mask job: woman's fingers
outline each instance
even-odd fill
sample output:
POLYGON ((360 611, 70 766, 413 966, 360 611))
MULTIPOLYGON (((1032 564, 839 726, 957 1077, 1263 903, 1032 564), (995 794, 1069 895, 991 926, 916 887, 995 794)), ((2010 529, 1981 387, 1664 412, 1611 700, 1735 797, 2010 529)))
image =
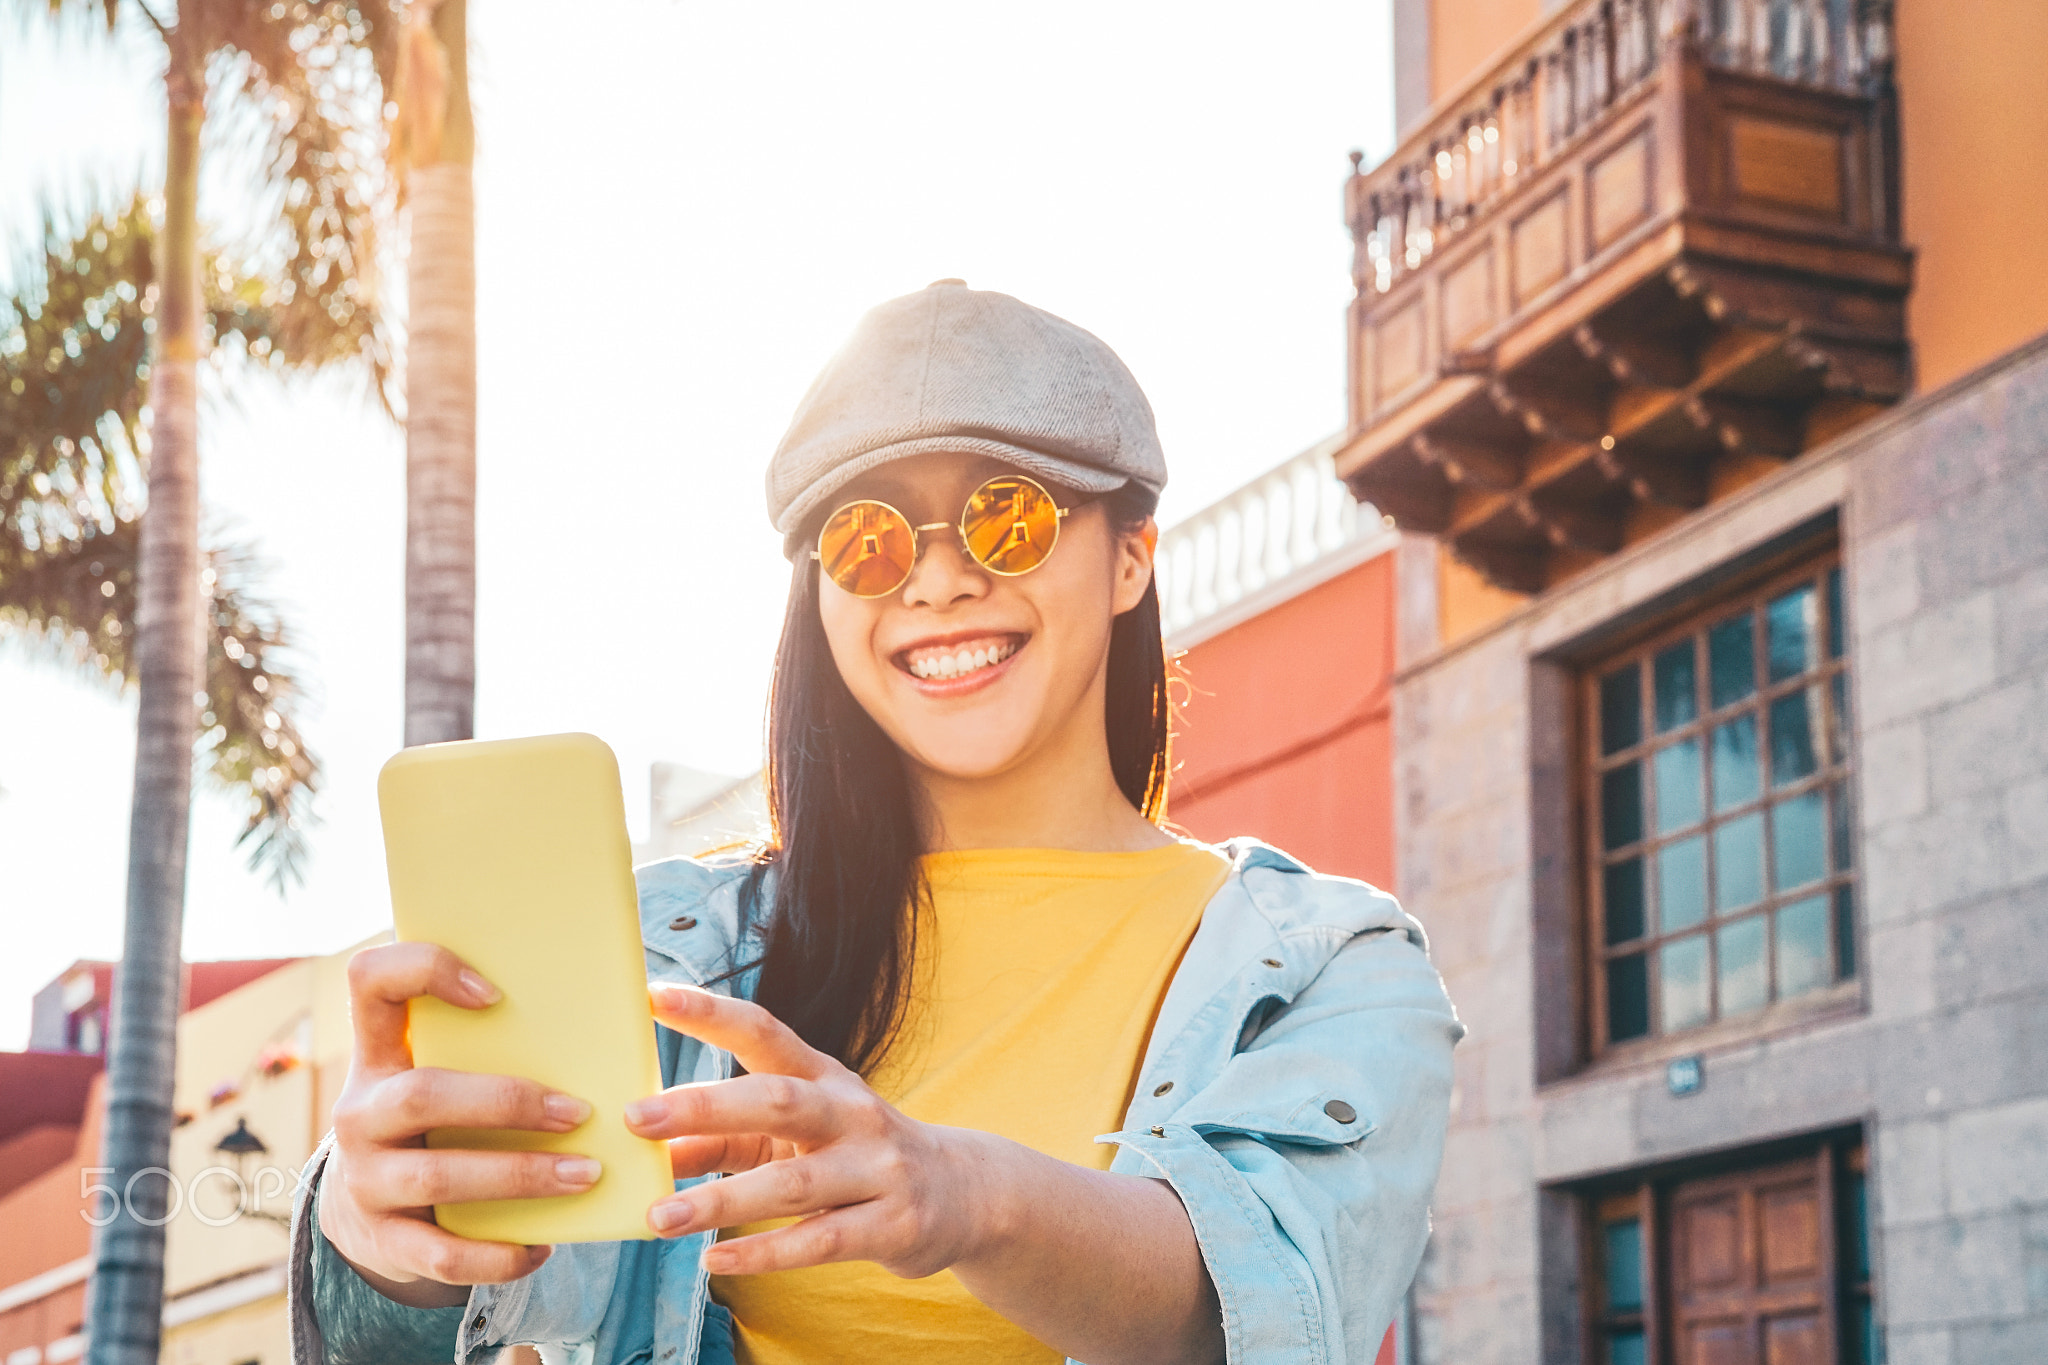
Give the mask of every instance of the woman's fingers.
POLYGON ((706 1249, 702 1260, 706 1269, 715 1275, 758 1274, 857 1259, 887 1262, 888 1217, 875 1203, 868 1203, 834 1210, 779 1229, 717 1243, 706 1249))
POLYGON ((477 1241, 456 1236, 427 1221, 410 1218, 387 1219, 379 1238, 381 1252, 393 1266, 409 1274, 451 1285, 502 1283, 518 1279, 537 1269, 550 1256, 552 1247, 477 1241))
POLYGON ((630 1103, 624 1111, 628 1127, 641 1136, 657 1139, 702 1135, 764 1135, 808 1146, 819 1145, 837 1134, 842 1126, 835 1118, 836 1099, 817 1083, 776 1074, 752 1074, 731 1080, 680 1085, 630 1103))
POLYGON ((649 1210, 649 1225, 664 1236, 681 1236, 711 1228, 721 1228, 859 1204, 881 1193, 874 1178, 843 1160, 821 1154, 770 1162, 743 1174, 701 1184, 656 1202, 649 1210))
POLYGON ((709 1045, 731 1053, 749 1073, 822 1079, 841 1069, 838 1061, 810 1047, 793 1031, 760 1006, 693 987, 658 985, 649 988, 655 1018, 661 1023, 709 1045))
POLYGON ((447 949, 427 943, 399 943, 365 949, 351 957, 348 973, 358 1063, 375 1070, 394 1070, 410 1066, 411 1056, 406 1037, 409 999, 430 995, 463 1008, 482 1009, 500 998, 499 991, 447 949))
POLYGON ((361 1184, 361 1189, 387 1208, 418 1208, 441 1204, 489 1200, 537 1198, 581 1193, 591 1188, 602 1174, 601 1162, 586 1156, 550 1153, 402 1148, 382 1150, 351 1164, 351 1178, 361 1184))
POLYGON ((750 1170, 774 1157, 772 1140, 761 1134, 736 1134, 732 1135, 689 1135, 668 1141, 673 1175, 678 1179, 689 1179, 713 1173, 738 1173, 750 1170))
POLYGON ((449 1127, 518 1129, 558 1133, 571 1131, 589 1118, 592 1107, 580 1098, 557 1092, 528 1079, 425 1068, 401 1070, 374 1083, 336 1107, 335 1122, 338 1132, 349 1141, 388 1144, 406 1141, 432 1129, 449 1127))

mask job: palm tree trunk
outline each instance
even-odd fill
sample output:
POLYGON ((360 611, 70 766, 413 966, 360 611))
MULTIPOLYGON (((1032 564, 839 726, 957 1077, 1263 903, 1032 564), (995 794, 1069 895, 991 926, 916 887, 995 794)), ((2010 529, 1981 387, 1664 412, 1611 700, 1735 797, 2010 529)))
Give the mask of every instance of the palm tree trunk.
POLYGON ((173 41, 168 81, 168 144, 152 362, 148 499, 139 541, 135 654, 139 686, 138 740, 133 789, 124 946, 115 989, 102 1165, 109 1168, 115 1204, 92 1211, 116 1216, 96 1232, 89 1297, 87 1365, 154 1365, 158 1358, 164 1275, 164 1226, 169 1200, 168 1156, 181 982, 180 954, 197 704, 202 677, 198 528, 196 375, 198 298, 196 199, 204 92, 203 75, 173 41))
POLYGON ((410 173, 411 233, 408 284, 406 647, 404 743, 408 745, 472 738, 475 684, 475 547, 476 407, 473 131, 466 75, 466 8, 464 0, 440 0, 431 25, 447 61, 446 108, 439 145, 410 173))

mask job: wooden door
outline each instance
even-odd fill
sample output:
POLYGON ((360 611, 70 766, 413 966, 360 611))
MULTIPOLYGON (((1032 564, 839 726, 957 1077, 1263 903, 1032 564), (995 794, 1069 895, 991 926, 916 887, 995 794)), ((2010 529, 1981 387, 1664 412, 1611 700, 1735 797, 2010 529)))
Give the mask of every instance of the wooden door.
POLYGON ((1831 1151, 1824 1150, 1814 1158, 1678 1184, 1669 1193, 1671 1341, 1676 1365, 1836 1365, 1831 1151))

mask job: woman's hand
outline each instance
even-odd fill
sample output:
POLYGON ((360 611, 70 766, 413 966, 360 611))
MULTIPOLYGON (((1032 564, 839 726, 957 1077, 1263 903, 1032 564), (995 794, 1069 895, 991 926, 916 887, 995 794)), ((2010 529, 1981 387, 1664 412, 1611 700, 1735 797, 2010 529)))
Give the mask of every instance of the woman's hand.
POLYGON ((870 1260, 907 1279, 950 1269, 980 1301, 1063 1354, 1111 1365, 1223 1361, 1221 1310, 1185 1209, 1166 1181, 1085 1169, 992 1134, 913 1121, 879 1098, 858 1075, 808 1045, 760 1006, 691 988, 657 986, 652 992, 657 1020, 733 1055, 750 1074, 727 1081, 678 1086, 628 1106, 627 1125, 646 1137, 668 1139, 675 1176, 733 1173, 656 1202, 649 1225, 668 1237, 786 1216, 801 1222, 713 1245, 704 1252, 705 1268, 717 1274, 758 1273, 846 1260, 870 1260))
POLYGON ((579 1126, 592 1113, 589 1103, 524 1079, 414 1067, 407 1039, 408 1000, 428 995, 465 1009, 482 1009, 499 999, 499 992, 448 950, 429 944, 403 943, 366 949, 350 960, 349 979, 355 1043, 349 1074, 333 1112, 335 1145, 321 1182, 321 1233, 380 1293, 418 1308, 462 1303, 469 1285, 517 1280, 545 1262, 551 1248, 477 1241, 454 1236, 434 1224, 433 1204, 553 1196, 587 1191, 601 1172, 592 1158, 542 1153, 426 1149, 424 1134, 442 1127, 521 1129, 563 1134, 579 1126))
POLYGON ((680 1179, 721 1171, 730 1175, 660 1200, 650 1208, 649 1225, 665 1238, 793 1215, 804 1219, 795 1225, 716 1244, 705 1252, 705 1267, 718 1274, 758 1273, 847 1260, 870 1260, 907 1279, 928 1276, 970 1256, 992 1227, 983 1174, 993 1138, 911 1120, 879 1097, 859 1075, 806 1043, 758 1005, 687 987, 657 986, 652 989, 655 1018, 672 1028, 732 1054, 750 1074, 727 1081, 677 1086, 628 1106, 627 1125, 642 1136, 668 1140, 674 1173, 680 1179))

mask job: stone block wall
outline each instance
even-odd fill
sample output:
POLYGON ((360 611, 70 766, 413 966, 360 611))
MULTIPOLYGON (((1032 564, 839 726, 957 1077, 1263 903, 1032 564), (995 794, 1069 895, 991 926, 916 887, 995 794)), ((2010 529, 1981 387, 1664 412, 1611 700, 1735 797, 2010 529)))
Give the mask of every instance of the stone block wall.
POLYGON ((1888 1025, 1875 1065, 1874 1217, 1891 1365, 2035 1365, 2048 1360, 2048 362, 2037 353, 1965 385, 1856 459, 1844 519, 1856 640, 1871 1017, 1888 1025))
POLYGON ((2048 1360, 2048 340, 1870 425, 1540 599, 1490 630, 1410 663, 1395 691, 1396 815, 1402 898, 1428 925, 1437 962, 1472 1034, 1462 1046, 1433 1240, 1414 1291, 1418 1365, 1580 1361, 1575 1181, 1799 1135, 1856 1128, 1868 1141, 1877 1302, 1892 1365, 2037 1365, 2048 1360), (1661 1064, 1585 1067, 1576 1042, 1579 936, 1570 791, 1573 656, 1611 633, 1701 604, 1732 569, 1831 530, 1842 539, 1855 695, 1862 948, 1858 991, 1844 1005, 1768 1034, 1719 1029, 1703 1044, 1708 1082, 1698 1094, 1672 1097, 1661 1064))

